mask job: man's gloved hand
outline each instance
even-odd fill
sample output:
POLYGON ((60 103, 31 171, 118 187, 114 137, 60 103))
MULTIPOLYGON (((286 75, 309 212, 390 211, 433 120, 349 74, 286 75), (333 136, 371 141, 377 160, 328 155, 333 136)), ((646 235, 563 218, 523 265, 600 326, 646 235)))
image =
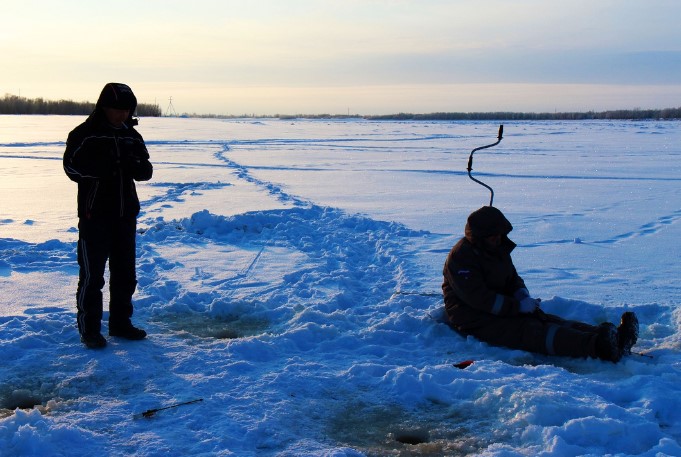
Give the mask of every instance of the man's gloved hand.
POLYGON ((128 141, 121 150, 120 166, 123 173, 137 181, 145 181, 151 178, 153 172, 153 168, 149 161, 149 154, 144 144, 140 142, 132 141, 128 141))
POLYGON ((144 144, 133 140, 128 140, 122 143, 120 150, 121 159, 125 161, 132 161, 138 163, 143 160, 149 160, 149 154, 144 144))
POLYGON ((120 162, 123 169, 129 172, 133 172, 141 163, 141 159, 137 156, 133 154, 129 154, 131 155, 126 155, 121 157, 120 162))

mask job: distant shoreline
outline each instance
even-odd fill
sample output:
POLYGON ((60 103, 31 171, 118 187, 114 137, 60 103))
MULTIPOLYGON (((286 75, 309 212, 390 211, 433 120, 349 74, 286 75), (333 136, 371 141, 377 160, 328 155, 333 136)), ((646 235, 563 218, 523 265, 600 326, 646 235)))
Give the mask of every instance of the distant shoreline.
MULTIPOLYGON (((252 118, 257 119, 276 118, 284 120, 303 119, 355 119, 378 120, 431 121, 468 121, 472 120, 491 121, 534 120, 672 120, 681 119, 681 108, 612 110, 603 111, 538 113, 534 112, 510 112, 506 111, 490 112, 446 112, 424 113, 401 113, 381 115, 343 114, 283 114, 263 115, 247 114, 239 115, 191 114, 185 113, 180 115, 164 116, 158 104, 147 104, 139 103, 136 115, 147 117, 170 117, 231 119, 252 118)), ((0 114, 7 115, 89 115, 96 105, 90 102, 76 102, 69 100, 49 101, 41 98, 33 99, 6 94, 0 101, 0 114)))

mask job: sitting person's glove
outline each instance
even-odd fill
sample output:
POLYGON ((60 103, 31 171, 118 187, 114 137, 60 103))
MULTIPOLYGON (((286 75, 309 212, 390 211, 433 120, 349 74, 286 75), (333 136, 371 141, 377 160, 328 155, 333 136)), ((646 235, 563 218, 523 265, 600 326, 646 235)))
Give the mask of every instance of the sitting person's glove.
POLYGON ((521 288, 515 291, 514 296, 520 303, 519 311, 522 313, 531 313, 535 311, 539 308, 540 300, 532 298, 529 293, 528 289, 524 288, 521 288))
POLYGON ((520 306, 519 311, 522 313, 532 313, 539 309, 539 301, 533 298, 528 296, 520 300, 520 306))

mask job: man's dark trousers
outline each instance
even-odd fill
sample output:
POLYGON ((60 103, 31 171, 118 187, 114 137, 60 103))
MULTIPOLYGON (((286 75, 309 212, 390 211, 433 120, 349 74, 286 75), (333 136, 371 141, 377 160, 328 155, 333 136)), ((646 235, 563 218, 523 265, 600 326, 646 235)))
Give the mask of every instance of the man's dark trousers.
POLYGON ((101 333, 101 322, 103 314, 102 289, 104 285, 104 275, 107 259, 109 263, 110 281, 109 287, 110 291, 109 322, 110 326, 124 326, 129 323, 133 312, 131 300, 137 284, 135 268, 136 256, 136 217, 112 218, 84 218, 79 219, 78 263, 80 267, 77 294, 77 319, 80 334, 94 334, 101 333))

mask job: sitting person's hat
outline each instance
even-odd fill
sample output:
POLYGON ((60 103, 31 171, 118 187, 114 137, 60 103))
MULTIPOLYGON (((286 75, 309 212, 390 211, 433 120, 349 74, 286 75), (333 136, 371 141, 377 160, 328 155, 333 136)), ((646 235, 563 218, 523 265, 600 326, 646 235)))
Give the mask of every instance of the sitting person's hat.
POLYGON ((511 224, 506 218, 501 211, 494 207, 486 206, 475 211, 468 216, 466 227, 466 232, 479 239, 490 236, 497 235, 507 235, 513 228, 511 224))

